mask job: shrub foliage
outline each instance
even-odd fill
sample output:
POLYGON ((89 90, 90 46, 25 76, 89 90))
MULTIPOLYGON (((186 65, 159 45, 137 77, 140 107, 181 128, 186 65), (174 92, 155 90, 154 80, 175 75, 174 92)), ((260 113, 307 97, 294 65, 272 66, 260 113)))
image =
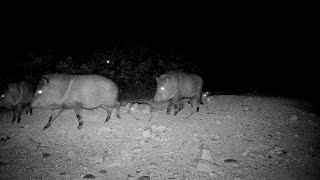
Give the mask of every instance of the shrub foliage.
POLYGON ((120 91, 120 98, 132 98, 136 99, 143 98, 152 98, 155 92, 156 86, 155 78, 165 72, 171 70, 180 70, 192 72, 196 72, 197 70, 196 65, 186 61, 182 56, 166 56, 147 48, 126 48, 122 49, 109 49, 97 50, 89 56, 82 56, 75 59, 70 56, 64 56, 66 57, 55 55, 50 49, 45 56, 34 53, 28 53, 28 60, 17 63, 18 69, 22 69, 24 78, 29 80, 36 86, 43 74, 54 73, 85 74, 99 74, 109 78, 116 82, 118 84, 120 91))

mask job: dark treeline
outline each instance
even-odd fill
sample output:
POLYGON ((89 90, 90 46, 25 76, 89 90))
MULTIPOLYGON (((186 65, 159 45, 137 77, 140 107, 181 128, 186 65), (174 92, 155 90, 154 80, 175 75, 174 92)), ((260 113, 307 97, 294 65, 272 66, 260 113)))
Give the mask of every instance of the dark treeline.
POLYGON ((193 63, 186 57, 175 55, 166 55, 169 53, 160 53, 149 48, 133 47, 124 48, 120 47, 119 48, 105 49, 101 48, 92 50, 92 54, 88 53, 69 52, 61 50, 57 52, 55 48, 35 49, 33 51, 27 51, 24 55, 24 57, 17 60, 13 63, 9 62, 1 72, 1 86, 3 87, 8 83, 14 82, 23 79, 29 80, 35 87, 44 74, 53 73, 87 74, 99 74, 107 77, 113 80, 119 85, 120 91, 120 96, 123 98, 150 98, 154 95, 156 86, 155 77, 169 70, 178 70, 197 73, 201 73, 196 64, 193 63))

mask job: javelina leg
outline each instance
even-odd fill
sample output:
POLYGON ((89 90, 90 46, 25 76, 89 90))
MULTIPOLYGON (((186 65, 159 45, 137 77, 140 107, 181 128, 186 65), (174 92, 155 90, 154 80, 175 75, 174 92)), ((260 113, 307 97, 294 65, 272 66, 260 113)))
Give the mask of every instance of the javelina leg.
POLYGON ((193 99, 189 99, 188 102, 190 103, 191 107, 192 109, 193 107, 193 101, 192 103, 193 99))
POLYGON ((21 114, 22 113, 18 112, 18 119, 17 123, 20 123, 21 119, 21 114))
POLYGON ((26 114, 30 113, 28 114, 32 115, 32 108, 30 104, 29 104, 25 107, 26 113, 26 114))
POLYGON ((25 112, 27 115, 29 111, 29 107, 27 105, 25 108, 25 112))
POLYGON ((15 119, 16 119, 17 109, 15 108, 13 112, 13 117, 11 123, 14 123, 15 119))
POLYGON ((32 108, 30 104, 29 105, 29 114, 32 115, 32 108))
POLYGON ((170 101, 168 106, 167 109, 167 114, 170 114, 171 109, 173 105, 173 103, 174 102, 170 101))
POLYGON ((81 105, 76 105, 76 108, 75 106, 74 110, 76 114, 76 116, 78 120, 79 124, 77 128, 80 129, 81 129, 83 125, 82 114, 82 110, 80 106, 81 105))
POLYGON ((21 119, 21 115, 23 111, 23 106, 22 105, 18 105, 17 108, 18 115, 18 119, 17 123, 20 123, 21 119))
POLYGON ((173 115, 176 116, 179 111, 180 111, 179 107, 179 103, 175 103, 174 106, 174 111, 175 111, 173 115))
POLYGON ((47 124, 43 129, 44 130, 45 130, 50 127, 51 123, 60 115, 63 110, 64 109, 53 109, 55 110, 51 110, 51 115, 47 124))
POLYGON ((200 98, 197 98, 196 100, 197 102, 196 103, 197 105, 196 112, 199 112, 199 104, 200 98))
POLYGON ((108 122, 111 116, 112 108, 108 108, 108 107, 103 106, 101 107, 107 111, 107 117, 104 122, 104 123, 108 122))
POLYGON ((184 108, 184 101, 180 101, 179 106, 179 111, 184 108))
POLYGON ((120 102, 117 102, 114 109, 116 110, 116 114, 117 118, 121 118, 120 115, 120 102))

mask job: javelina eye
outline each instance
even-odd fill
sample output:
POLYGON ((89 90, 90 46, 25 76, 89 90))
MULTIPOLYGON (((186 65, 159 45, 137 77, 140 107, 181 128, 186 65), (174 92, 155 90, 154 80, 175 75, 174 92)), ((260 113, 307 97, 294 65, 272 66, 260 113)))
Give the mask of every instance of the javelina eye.
POLYGON ((4 96, 5 95, 1 95, 2 99, 4 96))
POLYGON ((38 94, 42 94, 42 90, 40 90, 39 89, 38 94))
POLYGON ((162 87, 159 89, 163 90, 166 88, 162 87))

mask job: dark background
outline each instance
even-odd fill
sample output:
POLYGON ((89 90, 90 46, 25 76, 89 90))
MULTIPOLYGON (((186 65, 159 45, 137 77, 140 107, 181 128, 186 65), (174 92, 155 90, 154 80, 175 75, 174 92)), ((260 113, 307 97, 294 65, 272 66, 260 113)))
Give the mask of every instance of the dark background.
POLYGON ((259 13, 259 9, 254 12, 237 11, 231 14, 227 12, 196 16, 190 15, 161 18, 150 18, 146 15, 138 18, 130 18, 130 14, 124 20, 110 17, 101 20, 97 18, 88 18, 71 16, 59 18, 53 17, 49 19, 29 18, 20 17, 18 21, 8 19, 8 25, 3 26, 2 41, 3 52, 1 70, 1 75, 12 76, 18 76, 24 73, 15 67, 18 62, 27 59, 27 52, 46 53, 49 48, 56 54, 60 56, 71 56, 76 61, 81 56, 92 54, 95 50, 119 47, 123 47, 134 44, 143 47, 147 47, 166 55, 183 56, 185 61, 189 61, 196 64, 199 69, 199 73, 204 79, 204 90, 219 91, 236 94, 257 92, 262 95, 281 96, 285 97, 304 98, 313 100, 318 97, 318 58, 314 55, 317 43, 313 34, 316 26, 312 21, 299 13, 295 13, 266 11, 259 13))

